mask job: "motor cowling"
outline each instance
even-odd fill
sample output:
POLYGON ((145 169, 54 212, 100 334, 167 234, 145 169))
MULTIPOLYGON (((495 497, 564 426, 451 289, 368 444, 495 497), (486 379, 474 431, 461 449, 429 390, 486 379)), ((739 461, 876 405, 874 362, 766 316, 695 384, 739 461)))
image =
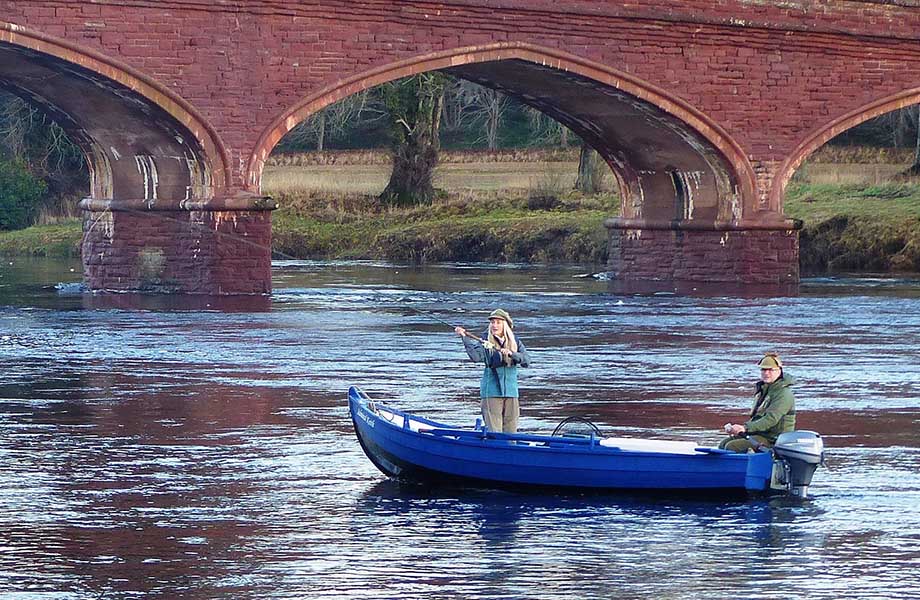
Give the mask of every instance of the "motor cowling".
POLYGON ((792 495, 803 498, 807 497, 808 487, 818 466, 823 463, 824 455, 824 445, 820 434, 812 431, 794 431, 781 434, 777 439, 773 447, 773 452, 775 460, 772 487, 784 488, 792 495))

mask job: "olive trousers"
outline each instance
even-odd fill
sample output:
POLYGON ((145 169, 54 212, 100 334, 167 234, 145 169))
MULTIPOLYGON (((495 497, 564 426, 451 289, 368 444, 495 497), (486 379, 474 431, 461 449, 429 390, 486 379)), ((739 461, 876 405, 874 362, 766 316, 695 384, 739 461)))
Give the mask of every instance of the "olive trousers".
POLYGON ((516 433, 520 414, 519 399, 514 397, 491 397, 482 399, 481 404, 483 420, 486 427, 491 431, 507 433, 516 433))
POLYGON ((767 438, 757 435, 750 435, 747 437, 729 437, 722 440, 719 445, 719 448, 739 453, 746 453, 751 450, 755 450, 755 445, 751 440, 755 441, 760 445, 766 448, 772 447, 772 443, 767 438))

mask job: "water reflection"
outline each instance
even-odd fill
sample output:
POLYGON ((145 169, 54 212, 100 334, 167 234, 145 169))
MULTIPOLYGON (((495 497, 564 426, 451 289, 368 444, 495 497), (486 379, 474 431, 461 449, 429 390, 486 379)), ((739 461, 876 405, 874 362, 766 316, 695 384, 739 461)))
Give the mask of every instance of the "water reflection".
MULTIPOLYGON (((537 586, 548 595, 568 588, 577 581, 578 597, 599 598, 622 585, 639 595, 662 594, 668 597, 692 597, 696 593, 705 593, 710 581, 722 581, 739 591, 754 590, 765 580, 764 569, 776 557, 782 557, 783 569, 811 568, 809 555, 797 555, 796 549, 821 541, 799 539, 799 526, 822 517, 824 511, 811 501, 767 499, 733 502, 610 495, 535 495, 494 492, 453 492, 382 482, 368 489, 357 502, 353 529, 366 531, 389 525, 395 527, 379 551, 418 536, 410 530, 426 522, 437 530, 426 538, 450 540, 466 549, 456 568, 485 569, 481 586, 466 587, 468 597, 520 596, 537 586), (725 568, 733 569, 727 582, 725 568)), ((426 547, 431 556, 418 559, 429 565, 438 554, 434 547, 426 547)), ((454 583, 446 565, 438 580, 454 583)), ((774 583, 780 572, 765 576, 774 583)))
POLYGON ((7 269, 0 282, 0 590, 25 597, 342 598, 512 598, 709 597, 909 597, 920 593, 912 575, 920 565, 920 432, 920 393, 915 366, 920 337, 919 284, 908 279, 889 286, 854 279, 805 282, 798 296, 767 298, 610 295, 605 281, 579 276, 585 269, 450 265, 414 268, 372 263, 302 262, 280 263, 269 306, 163 305, 163 299, 88 297, 78 290, 54 286, 80 280, 66 265, 18 266, 16 283, 7 269), (372 396, 444 422, 472 425, 478 413, 478 368, 470 363, 451 329, 409 307, 476 329, 499 304, 512 312, 535 362, 522 376, 524 430, 545 433, 571 414, 586 414, 607 433, 715 442, 722 423, 748 411, 757 355, 765 348, 780 349, 798 380, 799 424, 824 433, 830 466, 818 472, 808 500, 587 496, 407 488, 388 481, 368 462, 353 436, 345 399, 348 384, 361 384, 372 396))
POLYGON ((762 298, 796 296, 800 293, 800 287, 798 283, 775 284, 738 284, 730 282, 658 281, 654 280, 644 281, 634 281, 609 279, 608 291, 614 294, 667 295, 677 295, 689 297, 715 297, 762 298))
POLYGON ((271 297, 267 295, 235 296, 212 296, 204 295, 182 296, 165 294, 103 293, 81 293, 82 307, 88 310, 168 311, 211 311, 229 313, 263 312, 270 311, 272 304, 271 297))

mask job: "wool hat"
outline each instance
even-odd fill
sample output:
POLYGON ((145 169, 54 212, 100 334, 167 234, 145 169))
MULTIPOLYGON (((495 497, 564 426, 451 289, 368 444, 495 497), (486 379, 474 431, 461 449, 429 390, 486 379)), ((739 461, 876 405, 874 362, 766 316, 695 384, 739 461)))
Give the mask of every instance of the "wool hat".
POLYGON ((782 362, 779 356, 776 352, 767 352, 758 364, 759 368, 763 369, 782 368, 783 366, 782 362))
POLYGON ((489 316, 489 320, 496 318, 506 321, 509 327, 513 329, 513 321, 509 313, 502 309, 495 309, 489 316))

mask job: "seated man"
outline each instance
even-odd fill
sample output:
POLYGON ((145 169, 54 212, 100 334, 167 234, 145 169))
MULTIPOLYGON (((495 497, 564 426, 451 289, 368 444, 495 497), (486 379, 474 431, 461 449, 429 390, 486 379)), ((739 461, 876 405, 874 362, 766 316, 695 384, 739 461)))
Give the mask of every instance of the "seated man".
POLYGON ((743 424, 725 424, 725 430, 730 436, 720 442, 719 448, 741 453, 772 446, 779 434, 795 430, 795 400, 791 388, 794 383, 792 377, 784 374, 782 363, 778 354, 774 352, 767 352, 759 363, 761 381, 757 382, 751 418, 743 424))

